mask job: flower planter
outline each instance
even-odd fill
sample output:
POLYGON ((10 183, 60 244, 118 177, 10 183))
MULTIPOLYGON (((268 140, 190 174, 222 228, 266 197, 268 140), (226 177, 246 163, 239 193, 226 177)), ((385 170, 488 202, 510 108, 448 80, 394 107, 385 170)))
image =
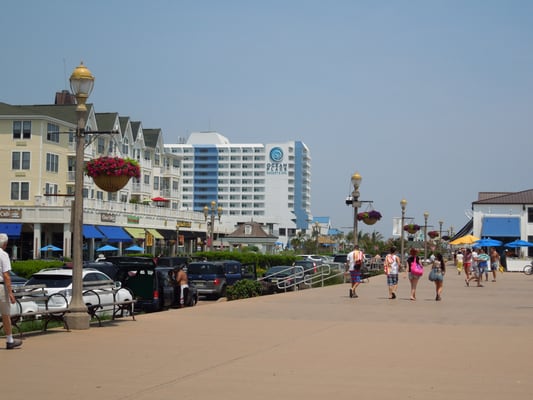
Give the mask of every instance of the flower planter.
POLYGON ((110 175, 99 175, 93 177, 93 180, 96 185, 103 190, 109 192, 116 192, 121 189, 129 182, 130 178, 129 176, 121 175, 116 176, 110 175))
POLYGON ((374 224, 381 219, 381 215, 378 211, 372 210, 371 211, 358 213, 357 216, 357 220, 361 221, 366 224, 368 225, 372 225, 374 224))
POLYGON ((404 231, 405 231, 410 234, 413 235, 420 230, 420 226, 416 224, 408 224, 403 227, 404 231))
POLYGON ((373 225, 379 220, 376 218, 371 218, 367 217, 369 218, 363 218, 362 222, 363 222, 368 225, 373 225))

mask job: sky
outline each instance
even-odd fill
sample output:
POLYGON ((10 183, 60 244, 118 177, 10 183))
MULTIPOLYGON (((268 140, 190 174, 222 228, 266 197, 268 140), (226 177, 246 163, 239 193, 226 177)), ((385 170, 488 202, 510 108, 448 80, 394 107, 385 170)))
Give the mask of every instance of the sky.
POLYGON ((89 99, 97 112, 115 112, 141 122, 144 128, 161 128, 167 143, 174 143, 196 131, 217 131, 234 143, 269 143, 299 140, 310 148, 312 163, 311 213, 316 217, 330 217, 333 227, 349 232, 353 223, 353 209, 344 204, 352 189, 350 179, 356 171, 362 176, 359 198, 365 202, 359 211, 377 210, 384 216, 375 226, 359 225, 364 233, 380 232, 385 238, 392 237, 393 219, 401 216, 400 200, 407 200, 406 219, 423 226, 425 212, 429 212, 428 229, 458 230, 468 222, 468 213, 479 192, 513 192, 532 189, 533 65, 533 0, 406 0, 402 1, 312 0, 254 0, 90 1, 3 0, 0 18, 1 51, 0 66, 0 102, 11 104, 53 104, 55 92, 69 88, 68 77, 81 60, 96 77, 94 90, 89 99))

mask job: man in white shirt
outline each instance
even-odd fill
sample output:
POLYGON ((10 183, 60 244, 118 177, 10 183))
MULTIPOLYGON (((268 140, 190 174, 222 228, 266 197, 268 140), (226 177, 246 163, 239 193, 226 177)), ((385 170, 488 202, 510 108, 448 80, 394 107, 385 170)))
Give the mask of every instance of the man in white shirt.
POLYGON ((6 349, 13 349, 22 345, 22 341, 18 339, 14 339, 12 335, 12 328, 10 314, 10 304, 15 304, 15 298, 12 291, 10 274, 8 273, 11 269, 11 264, 9 256, 5 251, 8 241, 8 236, 4 233, 0 233, 0 269, 1 273, 0 292, 0 313, 2 316, 3 328, 6 335, 6 349))
POLYGON ((353 251, 349 253, 347 257, 348 269, 350 274, 352 287, 351 287, 349 293, 350 298, 354 297, 357 298, 356 289, 361 282, 361 268, 363 264, 364 260, 364 254, 362 250, 360 250, 358 245, 355 245, 353 251))

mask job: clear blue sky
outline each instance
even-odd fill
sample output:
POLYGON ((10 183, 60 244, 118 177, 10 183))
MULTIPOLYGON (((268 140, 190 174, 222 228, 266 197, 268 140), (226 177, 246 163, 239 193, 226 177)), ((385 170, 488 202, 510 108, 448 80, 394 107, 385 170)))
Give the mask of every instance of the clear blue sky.
POLYGON ((388 238, 392 232, 392 218, 400 215, 400 199, 408 200, 406 214, 422 225, 424 211, 430 212, 429 224, 438 229, 438 220, 444 221, 444 230, 453 225, 455 232, 467 222, 465 214, 480 191, 519 191, 533 188, 533 137, 533 1, 449 0, 361 1, 265 0, 125 1, 2 1, 0 28, 2 55, 0 63, 0 101, 12 104, 52 104, 56 91, 68 88, 68 76, 82 59, 97 79, 91 99, 97 112, 116 112, 142 122, 145 128, 162 128, 167 144, 194 131, 216 130, 235 143, 265 143, 300 139, 309 146, 312 156, 312 213, 316 216, 330 216, 336 228, 352 226, 352 212, 343 202, 351 190, 350 177, 356 170, 362 175, 361 200, 371 200, 384 219, 372 227, 361 226, 364 232, 378 231, 388 238))

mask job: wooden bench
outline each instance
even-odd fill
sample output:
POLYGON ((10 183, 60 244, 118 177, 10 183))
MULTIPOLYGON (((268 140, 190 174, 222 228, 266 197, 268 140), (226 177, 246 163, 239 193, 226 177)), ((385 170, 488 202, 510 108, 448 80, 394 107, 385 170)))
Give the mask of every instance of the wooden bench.
POLYGON ((115 282, 111 281, 105 281, 85 282, 83 288, 83 295, 89 315, 93 318, 97 319, 99 326, 102 326, 101 313, 111 307, 111 317, 113 321, 118 317, 124 317, 126 313, 135 320, 134 306, 136 301, 134 298, 133 294, 129 289, 116 287, 115 282), (117 295, 120 290, 127 290, 130 294, 130 298, 127 300, 118 300, 117 295), (112 299, 111 301, 102 299, 102 297, 108 297, 112 299), (104 294, 108 294, 111 296, 101 296, 104 294))
POLYGON ((13 293, 16 300, 15 307, 17 311, 11 313, 11 320, 13 328, 17 330, 22 337, 21 323, 27 320, 41 319, 44 323, 42 328, 43 332, 47 330, 49 322, 53 321, 57 321, 61 322, 66 330, 70 330, 64 316, 68 310, 68 303, 66 298, 63 294, 59 293, 51 295, 46 295, 46 287, 43 285, 28 285, 26 286, 17 286, 12 288, 13 293), (50 302, 61 304, 59 307, 50 308, 50 302))

